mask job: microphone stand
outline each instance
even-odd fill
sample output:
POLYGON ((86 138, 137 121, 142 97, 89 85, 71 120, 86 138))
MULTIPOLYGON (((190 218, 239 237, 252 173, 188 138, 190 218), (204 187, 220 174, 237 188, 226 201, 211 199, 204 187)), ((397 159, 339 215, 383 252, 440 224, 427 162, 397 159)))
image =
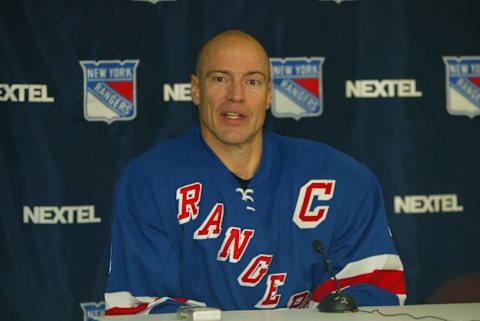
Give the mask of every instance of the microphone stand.
POLYGON ((332 312, 336 313, 349 312, 353 312, 358 311, 357 305, 354 299, 350 294, 344 293, 341 289, 338 281, 334 273, 330 262, 327 258, 324 253, 324 248, 322 243, 318 240, 313 240, 312 245, 316 252, 320 253, 326 266, 333 278, 335 282, 336 287, 336 291, 325 296, 319 304, 318 310, 322 312, 332 312))

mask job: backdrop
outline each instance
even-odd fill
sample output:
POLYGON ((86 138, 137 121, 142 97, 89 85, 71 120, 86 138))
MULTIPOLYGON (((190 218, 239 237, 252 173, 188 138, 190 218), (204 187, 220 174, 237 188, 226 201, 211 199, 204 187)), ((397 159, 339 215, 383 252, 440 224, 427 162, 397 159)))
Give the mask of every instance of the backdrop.
POLYGON ((477 146, 480 134, 480 64, 479 1, 462 0, 335 0, 115 0, 1 0, 0 13, 0 309, 3 320, 90 320, 102 314, 113 185, 127 162, 156 143, 183 134, 198 122, 196 107, 190 102, 190 75, 194 70, 196 53, 202 43, 216 33, 233 28, 249 32, 265 44, 273 65, 274 101, 265 127, 280 133, 325 142, 353 156, 376 172, 383 188, 391 229, 405 267, 409 303, 480 301, 480 187, 480 153, 477 146))

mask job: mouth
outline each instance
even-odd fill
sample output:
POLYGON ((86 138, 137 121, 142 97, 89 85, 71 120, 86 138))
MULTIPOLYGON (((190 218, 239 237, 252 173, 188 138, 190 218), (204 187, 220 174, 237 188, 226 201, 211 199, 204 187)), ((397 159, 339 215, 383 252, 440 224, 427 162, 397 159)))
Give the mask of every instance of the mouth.
POLYGON ((227 112, 223 114, 227 119, 235 120, 240 119, 244 117, 243 115, 231 112, 227 112))

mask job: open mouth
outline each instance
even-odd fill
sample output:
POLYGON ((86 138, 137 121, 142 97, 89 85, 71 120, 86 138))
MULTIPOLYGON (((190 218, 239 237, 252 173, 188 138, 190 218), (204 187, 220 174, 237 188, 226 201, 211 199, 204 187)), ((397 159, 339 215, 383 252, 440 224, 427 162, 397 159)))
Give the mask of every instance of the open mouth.
POLYGON ((228 112, 224 113, 224 116, 229 119, 233 119, 233 120, 242 118, 243 116, 239 114, 231 112, 228 112))

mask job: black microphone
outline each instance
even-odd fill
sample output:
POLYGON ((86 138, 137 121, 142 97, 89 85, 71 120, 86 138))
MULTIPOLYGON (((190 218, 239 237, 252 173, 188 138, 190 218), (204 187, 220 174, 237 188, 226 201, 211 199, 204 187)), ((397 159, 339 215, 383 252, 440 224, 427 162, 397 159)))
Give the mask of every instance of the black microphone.
POLYGON ((322 312, 353 312, 358 311, 357 305, 353 297, 348 294, 343 292, 340 287, 337 279, 335 274, 332 269, 330 262, 324 253, 324 247, 321 241, 315 239, 312 243, 313 249, 321 255, 326 266, 333 278, 335 282, 336 287, 336 291, 325 296, 323 300, 319 304, 318 309, 322 312))

